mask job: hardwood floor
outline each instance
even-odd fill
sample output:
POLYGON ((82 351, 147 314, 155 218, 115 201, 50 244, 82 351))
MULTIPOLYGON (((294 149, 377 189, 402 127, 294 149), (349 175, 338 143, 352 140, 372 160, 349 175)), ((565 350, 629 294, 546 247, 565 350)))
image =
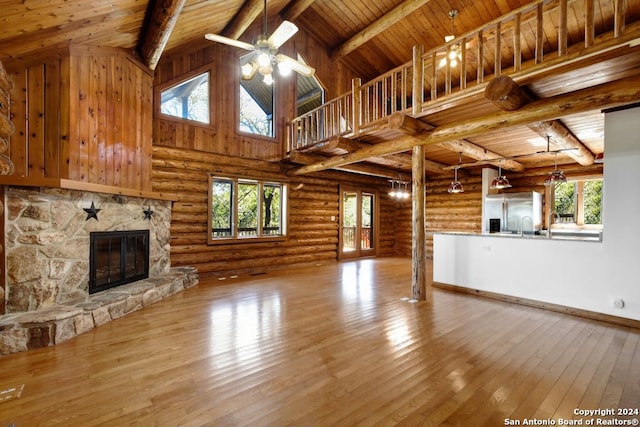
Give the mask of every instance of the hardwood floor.
MULTIPOLYGON (((25 384, 22 397, 0 403, 0 427, 52 425, 79 426, 202 426, 351 426, 356 425, 495 426, 535 419, 609 420, 613 417, 574 415, 574 409, 640 408, 640 330, 438 289, 429 289, 429 301, 415 304, 400 299, 410 296, 411 260, 398 258, 378 258, 223 280, 203 279, 198 286, 56 346, 0 357, 0 389, 25 384)), ((615 417, 626 421, 640 417, 615 417)))

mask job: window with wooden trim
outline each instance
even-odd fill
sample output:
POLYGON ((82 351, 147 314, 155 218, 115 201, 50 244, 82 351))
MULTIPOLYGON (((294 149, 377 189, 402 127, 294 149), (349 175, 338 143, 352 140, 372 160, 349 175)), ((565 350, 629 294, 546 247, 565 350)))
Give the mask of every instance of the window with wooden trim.
POLYGON ((283 238, 286 234, 287 190, 287 184, 279 182, 209 175, 209 186, 208 243, 217 243, 230 241, 283 238))
POLYGON ((209 124, 210 120, 209 77, 209 71, 200 74, 162 90, 160 96, 160 113, 166 115, 182 119, 191 120, 209 124))

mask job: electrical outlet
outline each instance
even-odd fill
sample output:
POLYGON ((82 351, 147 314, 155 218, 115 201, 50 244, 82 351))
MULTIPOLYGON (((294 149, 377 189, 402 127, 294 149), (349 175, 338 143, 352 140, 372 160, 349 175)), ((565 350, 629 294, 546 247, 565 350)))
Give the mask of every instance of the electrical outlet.
POLYGON ((618 299, 614 299, 613 304, 615 308, 619 308, 620 309, 624 308, 624 300, 620 298, 616 298, 618 299))

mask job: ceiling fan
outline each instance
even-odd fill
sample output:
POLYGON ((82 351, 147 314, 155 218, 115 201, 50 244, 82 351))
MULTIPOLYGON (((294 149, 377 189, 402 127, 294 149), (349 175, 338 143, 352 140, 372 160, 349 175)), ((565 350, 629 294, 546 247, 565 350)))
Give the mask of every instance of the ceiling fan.
POLYGON ((251 80, 258 71, 263 77, 265 84, 271 84, 273 80, 273 72, 276 65, 280 75, 287 75, 294 71, 305 76, 311 76, 316 72, 313 68, 302 62, 283 54, 277 53, 279 48, 298 31, 298 27, 290 21, 284 21, 270 36, 267 31, 267 1, 265 0, 263 12, 263 32, 252 44, 211 33, 205 35, 206 39, 251 51, 240 58, 242 79, 251 80))

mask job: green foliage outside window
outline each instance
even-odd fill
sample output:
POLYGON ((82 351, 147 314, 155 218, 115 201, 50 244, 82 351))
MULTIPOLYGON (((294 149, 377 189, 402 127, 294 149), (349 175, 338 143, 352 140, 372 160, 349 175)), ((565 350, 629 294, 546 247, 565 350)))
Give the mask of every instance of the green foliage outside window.
POLYGON ((554 200, 554 211, 557 223, 572 223, 588 225, 597 225, 602 224, 602 218, 601 214, 602 206, 603 184, 602 180, 591 180, 587 181, 582 181, 558 183, 555 185, 554 200), (582 194, 578 193, 581 189, 582 194))
POLYGON ((602 194, 603 184, 602 180, 597 180, 593 181, 586 181, 584 184, 584 224, 601 224, 602 222, 601 212, 602 204, 602 194))
POLYGON ((211 213, 211 239, 247 238, 284 235, 285 197, 285 186, 279 183, 265 182, 250 180, 240 180, 212 177, 210 193, 211 213))

